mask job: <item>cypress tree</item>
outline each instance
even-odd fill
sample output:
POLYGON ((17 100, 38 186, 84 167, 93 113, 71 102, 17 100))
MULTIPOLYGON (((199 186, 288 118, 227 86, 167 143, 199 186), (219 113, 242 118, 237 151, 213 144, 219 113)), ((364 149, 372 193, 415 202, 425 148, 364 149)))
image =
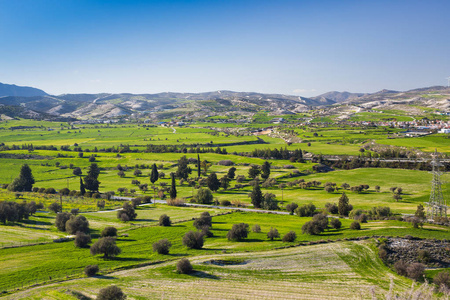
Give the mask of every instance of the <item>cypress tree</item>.
POLYGON ((83 196, 86 192, 85 187, 81 177, 80 175, 80 192, 83 196))
POLYGON ((100 182, 98 181, 98 177, 100 173, 100 169, 99 169, 97 164, 96 163, 92 163, 89 167, 87 174, 88 175, 84 177, 84 182, 85 188, 86 188, 92 192, 94 192, 98 191, 100 182))
POLYGON ((253 189, 251 193, 250 194, 251 201, 255 208, 261 208, 262 200, 263 202, 263 196, 260 188, 258 180, 253 187, 253 189))
POLYGON ((262 166, 261 169, 262 173, 261 176, 264 180, 265 179, 269 178, 270 174, 270 167, 271 167, 269 162, 267 161, 265 161, 262 166))
POLYGON ((170 196, 171 199, 175 199, 177 196, 176 186, 175 179, 175 175, 173 172, 169 175, 171 175, 172 183, 171 181, 170 196))
POLYGON ((8 190, 13 191, 31 191, 32 187, 35 182, 31 169, 27 164, 23 164, 21 168, 19 176, 13 180, 11 184, 8 186, 8 190))
POLYGON ((200 158, 198 153, 197 163, 197 167, 198 177, 201 177, 201 167, 200 165, 201 163, 200 158))
POLYGON ((344 191, 339 199, 338 208, 339 215, 344 216, 348 216, 349 210, 349 200, 345 193, 344 191))
POLYGON ((150 180, 153 185, 157 180, 158 180, 159 176, 156 164, 154 163, 152 167, 151 175, 150 176, 150 180))

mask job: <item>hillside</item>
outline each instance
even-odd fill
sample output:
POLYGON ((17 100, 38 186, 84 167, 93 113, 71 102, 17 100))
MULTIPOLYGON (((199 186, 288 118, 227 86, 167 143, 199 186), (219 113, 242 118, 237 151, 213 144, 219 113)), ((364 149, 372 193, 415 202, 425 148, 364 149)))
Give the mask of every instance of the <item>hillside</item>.
POLYGON ((44 96, 48 94, 44 92, 45 91, 36 88, 30 87, 19 86, 8 84, 0 83, 0 97, 8 96, 27 97, 40 96, 44 96))
MULTIPOLYGON (((128 93, 114 94, 103 93, 97 94, 66 94, 55 96, 48 95, 41 90, 2 84, 1 87, 9 86, 10 92, 3 91, 8 94, 0 98, 0 105, 7 106, 19 106, 29 112, 21 115, 30 118, 44 118, 105 119, 125 117, 133 115, 158 120, 182 116, 188 118, 203 118, 207 116, 251 116, 259 112, 264 111, 271 115, 287 115, 311 111, 319 108, 322 115, 334 115, 339 114, 338 119, 346 119, 354 113, 369 112, 373 110, 395 110, 420 116, 425 110, 443 113, 450 109, 450 88, 441 86, 421 88, 403 92, 399 91, 384 90, 374 93, 329 92, 315 97, 307 98, 298 96, 279 94, 267 94, 252 92, 236 92, 227 90, 199 93, 176 93, 168 92, 152 94, 132 94, 128 93), (32 96, 17 95, 23 89, 32 89, 28 94, 36 93, 32 96)), ((16 117, 18 114, 4 114, 9 117, 16 117)), ((17 112, 19 109, 6 109, 17 112)))

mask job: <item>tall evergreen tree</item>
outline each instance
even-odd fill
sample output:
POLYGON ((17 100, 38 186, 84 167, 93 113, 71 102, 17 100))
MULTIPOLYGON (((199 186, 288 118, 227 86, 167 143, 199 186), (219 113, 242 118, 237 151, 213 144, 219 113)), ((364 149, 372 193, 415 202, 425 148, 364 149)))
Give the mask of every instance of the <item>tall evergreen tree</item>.
POLYGON ((22 166, 18 177, 14 179, 8 187, 8 190, 13 191, 31 191, 32 187, 35 182, 31 169, 27 164, 22 165, 22 166))
POLYGON ((150 180, 153 185, 159 178, 159 176, 156 164, 154 163, 152 167, 151 173, 150 176, 150 180))
POLYGON ((216 173, 212 172, 208 177, 207 180, 207 184, 210 190, 214 191, 214 192, 218 190, 221 185, 221 183, 218 179, 216 173))
POLYGON ((100 182, 98 181, 98 177, 100 173, 100 169, 96 163, 92 163, 89 167, 87 174, 88 175, 84 177, 84 182, 85 188, 91 191, 92 192, 97 192, 99 189, 100 182))
POLYGON ((257 177, 261 172, 260 168, 258 167, 260 166, 254 165, 252 166, 251 166, 248 172, 249 177, 253 179, 257 177))
POLYGON ((85 187, 82 179, 80 175, 80 192, 83 196, 86 192, 85 187))
POLYGON ((262 172, 261 176, 264 180, 265 179, 269 178, 270 174, 270 172, 271 164, 267 161, 265 161, 262 166, 261 169, 261 174, 262 172))
POLYGON ((197 169, 198 177, 201 177, 201 163, 200 158, 198 153, 197 164, 197 169))
POLYGON ((338 211, 339 215, 344 216, 348 216, 350 209, 349 200, 344 191, 339 199, 338 207, 338 211))
POLYGON ((254 184, 252 192, 250 194, 251 201, 255 208, 261 208, 261 205, 263 200, 263 196, 258 182, 257 180, 255 184, 254 184))
POLYGON ((173 172, 169 175, 171 175, 171 180, 170 197, 171 199, 175 199, 177 197, 177 193, 175 179, 175 175, 173 172))

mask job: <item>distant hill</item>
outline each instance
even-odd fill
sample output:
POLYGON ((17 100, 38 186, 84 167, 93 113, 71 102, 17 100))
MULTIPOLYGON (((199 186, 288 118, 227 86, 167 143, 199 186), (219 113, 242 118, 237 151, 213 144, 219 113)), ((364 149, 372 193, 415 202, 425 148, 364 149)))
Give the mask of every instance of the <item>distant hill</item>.
POLYGON ((209 116, 239 116, 243 118, 259 112, 266 112, 270 115, 285 115, 303 112, 320 107, 323 112, 344 109, 350 112, 355 110, 362 111, 395 109, 400 110, 420 110, 419 106, 437 109, 447 112, 450 108, 450 88, 440 86, 421 88, 403 92, 399 91, 385 90, 373 93, 329 92, 312 98, 281 94, 268 94, 253 92, 239 92, 224 90, 200 93, 181 93, 169 92, 150 94, 132 94, 128 93, 114 94, 107 93, 91 94, 66 94, 55 96, 49 95, 38 89, 0 84, 6 94, 19 93, 23 95, 6 95, 0 96, 0 106, 4 106, 4 115, 11 117, 24 115, 28 115, 33 118, 106 119, 118 117, 139 116, 156 120, 182 116, 185 119, 202 119, 209 116), (23 110, 13 109, 20 106, 23 110), (33 96, 22 96, 27 93, 33 96))
POLYGON ((352 93, 344 91, 345 92, 331 91, 333 92, 328 92, 312 98, 313 99, 328 99, 338 103, 344 102, 350 99, 355 99, 363 96, 368 94, 362 93, 352 93))
POLYGON ((31 87, 19 86, 8 84, 6 84, 0 83, 0 97, 8 96, 25 97, 44 96, 48 95, 47 93, 42 90, 35 88, 31 87))

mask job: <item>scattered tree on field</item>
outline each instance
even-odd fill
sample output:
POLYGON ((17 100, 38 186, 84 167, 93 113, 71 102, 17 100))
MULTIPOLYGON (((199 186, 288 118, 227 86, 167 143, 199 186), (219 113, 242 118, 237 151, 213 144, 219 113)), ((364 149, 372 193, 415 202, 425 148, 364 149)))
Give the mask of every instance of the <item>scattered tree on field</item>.
POLYGON ((294 231, 290 231, 284 235, 282 239, 283 242, 293 242, 295 241, 297 237, 295 232, 294 231))
POLYGON ((211 204, 213 201, 213 195, 210 189, 206 188, 199 188, 199 189, 193 199, 196 203, 203 204, 211 204))
POLYGON ((74 241, 76 247, 80 248, 84 248, 88 246, 88 245, 91 241, 91 236, 83 232, 78 231, 76 234, 74 241))
POLYGON ((103 237, 98 240, 90 247, 90 251, 91 255, 103 254, 105 258, 112 257, 116 256, 121 253, 121 252, 120 248, 116 245, 116 241, 114 237, 103 237))
POLYGON ((261 232, 261 228, 260 225, 256 224, 252 227, 252 231, 256 233, 260 233, 261 232))
POLYGON ((215 172, 212 172, 207 178, 207 184, 209 189, 214 192, 218 190, 221 185, 221 182, 219 181, 215 172))
POLYGON ((200 232, 188 231, 184 236, 182 240, 183 245, 189 248, 194 249, 200 249, 203 247, 204 241, 204 235, 200 232))
POLYGON ((178 160, 178 166, 177 170, 175 174, 176 177, 181 179, 181 178, 186 180, 191 172, 192 172, 191 168, 188 165, 188 160, 185 155, 178 160))
POLYGON ((59 231, 66 231, 66 223, 70 218, 72 216, 70 213, 66 212, 61 212, 56 215, 55 221, 55 225, 59 231))
POLYGON ((164 214, 160 216, 159 221, 159 226, 171 226, 172 222, 171 223, 170 217, 165 214, 164 214))
POLYGON ((293 202, 293 203, 288 204, 286 205, 286 209, 292 216, 294 213, 295 209, 297 209, 298 205, 299 204, 293 202))
POLYGON ((170 198, 173 199, 171 200, 176 199, 177 195, 176 184, 175 179, 175 175, 173 172, 169 175, 171 175, 171 183, 170 194, 170 198))
POLYGON ((89 223, 84 215, 76 215, 78 216, 71 215, 69 220, 68 221, 67 220, 65 225, 66 229, 66 232, 70 234, 76 234, 76 232, 80 232, 87 233, 89 232, 89 223))
POLYGON ((228 170, 227 177, 232 180, 233 179, 235 178, 235 174, 236 168, 234 167, 232 167, 228 170))
POLYGON ((241 223, 237 224, 233 224, 232 229, 228 231, 227 235, 227 239, 231 241, 232 240, 241 240, 245 238, 247 238, 249 231, 249 225, 245 223, 241 223))
POLYGON ((262 164, 261 169, 261 176, 264 180, 265 179, 269 178, 271 170, 271 164, 267 161, 266 161, 262 164))
POLYGON ((339 199, 338 206, 338 211, 339 215, 344 216, 348 216, 348 215, 351 210, 349 203, 349 200, 344 191, 339 199))
POLYGON ((274 238, 279 238, 279 235, 280 237, 278 230, 276 228, 272 228, 271 226, 271 228, 267 234, 267 236, 272 242, 274 238))
POLYGON ((259 167, 260 166, 254 165, 252 165, 249 170, 248 173, 250 178, 254 179, 255 178, 259 175, 260 175, 261 171, 259 167))
POLYGON ((259 184, 258 180, 254 186, 252 191, 249 195, 251 199, 251 203, 253 204, 254 208, 261 208, 263 197, 259 184))
POLYGON ((342 225, 341 221, 340 220, 336 218, 332 218, 330 222, 331 227, 334 229, 340 229, 342 225))
POLYGON ((100 173, 100 169, 96 163, 92 163, 89 167, 87 174, 88 175, 84 177, 84 187, 92 192, 98 192, 99 187, 100 183, 98 180, 98 177, 100 173))
POLYGON ((98 273, 99 269, 98 265, 87 265, 84 270, 85 275, 89 277, 95 276, 98 273))
POLYGON ((23 164, 20 170, 19 176, 14 179, 8 186, 8 190, 16 192, 27 191, 31 192, 32 190, 33 185, 35 182, 31 169, 27 164, 23 164))
POLYGON ((98 295, 96 299, 99 300, 125 300, 127 297, 122 291, 120 288, 114 285, 102 289, 100 290, 98 295))
POLYGON ((80 167, 77 167, 73 169, 73 175, 77 176, 81 176, 82 175, 82 171, 80 167))
POLYGON ((162 239, 154 243, 153 244, 153 251, 158 253, 159 254, 163 254, 165 255, 169 253, 170 248, 172 245, 170 241, 167 240, 169 239, 162 239))
POLYGON ((179 273, 184 274, 188 274, 192 272, 193 268, 190 262, 187 258, 182 258, 177 264, 176 266, 178 274, 179 273))
POLYGON ((310 203, 302 206, 300 206, 295 209, 295 213, 300 217, 309 217, 314 215, 316 208, 314 204, 310 203))
POLYGON ((56 213, 57 213, 62 211, 62 206, 57 202, 53 202, 53 203, 49 205, 48 209, 53 212, 56 213))
POLYGON ((109 226, 107 227, 106 227, 102 230, 101 235, 103 237, 113 237, 117 236, 117 229, 115 227, 109 226))
POLYGON ((118 218, 123 221, 130 221, 135 219, 137 215, 134 208, 129 202, 125 202, 123 205, 122 210, 119 210, 117 214, 118 218))

